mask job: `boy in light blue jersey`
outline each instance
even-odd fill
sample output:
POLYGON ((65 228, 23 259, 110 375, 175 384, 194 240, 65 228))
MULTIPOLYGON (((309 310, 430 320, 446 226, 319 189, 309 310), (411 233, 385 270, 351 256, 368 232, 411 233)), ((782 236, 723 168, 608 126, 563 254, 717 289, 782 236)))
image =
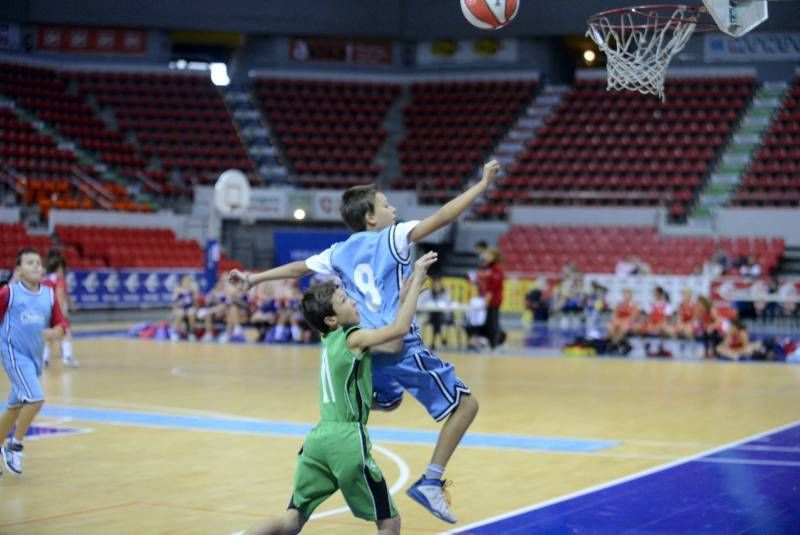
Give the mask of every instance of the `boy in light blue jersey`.
MULTIPOLYGON (((495 160, 484 165, 482 180, 446 204, 425 220, 395 224, 395 211, 384 194, 371 185, 351 187, 343 193, 341 211, 343 220, 354 233, 347 240, 335 244, 325 251, 304 261, 294 262, 256 274, 233 270, 229 275, 230 281, 246 288, 264 281, 305 276, 310 273, 338 275, 346 292, 358 305, 362 326, 376 329, 391 323, 396 316, 402 279, 410 274, 412 246, 434 232, 456 220, 494 180, 500 168, 495 160)), ((452 364, 443 361, 423 344, 418 327, 415 322, 400 344, 391 344, 372 349, 375 354, 380 352, 392 354, 375 360, 373 366, 374 406, 379 409, 393 410, 400 404, 404 388, 416 398, 436 421, 447 419, 441 430, 430 464, 424 475, 407 491, 408 495, 440 519, 452 523, 456 521, 445 495, 442 476, 446 465, 478 411, 478 404, 465 383, 458 378, 452 364)))
POLYGON ((59 339, 68 327, 53 289, 41 284, 43 270, 39 253, 32 249, 23 249, 16 257, 16 280, 6 287, 0 288, 0 354, 4 368, 12 385, 5 410, 0 417, 0 439, 4 439, 16 424, 15 435, 0 447, 0 453, 7 468, 15 474, 22 474, 23 439, 33 420, 43 405, 44 396, 38 379, 42 372, 44 343, 59 339))

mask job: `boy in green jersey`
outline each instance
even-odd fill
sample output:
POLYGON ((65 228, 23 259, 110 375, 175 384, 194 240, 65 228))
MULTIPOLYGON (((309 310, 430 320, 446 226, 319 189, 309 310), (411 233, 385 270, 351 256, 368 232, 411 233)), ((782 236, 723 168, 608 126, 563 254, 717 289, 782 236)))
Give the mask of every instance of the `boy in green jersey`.
POLYGON ((340 488, 354 516, 376 522, 379 534, 395 534, 400 532, 400 518, 381 472, 371 455, 371 445, 366 426, 373 398, 372 371, 370 348, 401 338, 409 331, 417 303, 428 269, 437 259, 436 252, 430 252, 418 259, 393 324, 375 329, 359 328, 360 317, 356 303, 332 282, 321 284, 310 289, 303 297, 301 309, 307 323, 322 332, 322 348, 319 379, 320 423, 307 435, 298 457, 292 496, 284 518, 264 521, 250 528, 246 534, 297 534, 316 508, 340 488))

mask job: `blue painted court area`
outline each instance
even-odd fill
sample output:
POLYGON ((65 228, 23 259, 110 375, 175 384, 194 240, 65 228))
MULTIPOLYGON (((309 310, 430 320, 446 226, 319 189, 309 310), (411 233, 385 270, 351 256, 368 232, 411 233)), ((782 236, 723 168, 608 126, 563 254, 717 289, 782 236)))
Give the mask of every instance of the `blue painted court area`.
POLYGON ((654 534, 671 533, 678 534, 699 533, 800 534, 800 425, 795 424, 692 459, 613 483, 603 488, 546 503, 469 526, 454 532, 462 534, 590 534, 654 534))
MULTIPOLYGON (((314 425, 303 423, 259 420, 228 417, 192 416, 98 408, 49 405, 44 405, 41 415, 57 418, 70 418, 81 421, 187 430, 237 433, 292 437, 304 437, 314 425)), ((593 452, 616 446, 620 442, 605 440, 595 440, 513 435, 471 434, 463 438, 462 446, 483 448, 565 452, 593 452)), ((438 437, 438 432, 422 430, 370 427, 369 432, 374 442, 434 445, 438 437)))

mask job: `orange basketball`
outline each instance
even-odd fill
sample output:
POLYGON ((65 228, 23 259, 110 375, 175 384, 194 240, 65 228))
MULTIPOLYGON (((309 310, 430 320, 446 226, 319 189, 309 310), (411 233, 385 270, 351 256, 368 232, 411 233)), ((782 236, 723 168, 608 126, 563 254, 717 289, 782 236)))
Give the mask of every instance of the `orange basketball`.
POLYGON ((520 0, 460 0, 462 11, 465 17, 470 24, 484 30, 496 30, 509 24, 517 14, 520 0))

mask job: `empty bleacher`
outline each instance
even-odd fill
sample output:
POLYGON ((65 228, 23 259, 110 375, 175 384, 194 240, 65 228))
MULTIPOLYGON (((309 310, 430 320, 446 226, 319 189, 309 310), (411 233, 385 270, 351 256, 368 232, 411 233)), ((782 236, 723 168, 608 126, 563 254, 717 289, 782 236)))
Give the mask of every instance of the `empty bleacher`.
POLYGON ((666 206, 674 218, 682 218, 695 199, 753 95, 756 84, 755 78, 688 78, 667 80, 668 101, 664 102, 638 93, 606 91, 604 81, 580 80, 526 146, 515 164, 509 166, 507 176, 498 180, 498 188, 489 194, 490 201, 479 208, 478 214, 486 218, 503 216, 508 207, 516 204, 577 205, 666 206))
POLYGON ((237 168, 250 174, 251 181, 256 182, 252 163, 239 136, 220 90, 212 85, 207 76, 186 74, 131 72, 75 72, 70 75, 76 82, 81 95, 93 98, 101 109, 112 110, 120 131, 132 133, 139 144, 143 160, 147 163, 147 169, 127 168, 128 174, 142 172, 159 186, 159 193, 183 195, 191 192, 192 184, 210 184, 227 168, 237 168), (172 171, 180 172, 180 180, 168 180, 172 171))
POLYGON ((538 87, 536 80, 519 81, 471 81, 416 83, 410 87, 412 100, 404 111, 406 134, 398 146, 403 176, 393 181, 392 187, 399 189, 418 189, 421 202, 440 202, 448 200, 461 190, 466 179, 476 172, 495 146, 533 97, 538 87))
POLYGON ((390 107, 400 93, 400 86, 393 84, 291 79, 263 79, 254 80, 256 94, 260 101, 263 112, 298 179, 296 185, 303 187, 341 188, 356 184, 374 181, 381 170, 374 160, 387 135, 382 124, 390 107))
POLYGON ((581 272, 602 273, 613 273, 618 261, 629 255, 634 255, 649 264, 654 274, 690 275, 698 272, 720 246, 732 259, 754 255, 764 274, 776 269, 785 247, 783 239, 762 237, 750 239, 746 237, 732 238, 722 237, 717 240, 711 237, 670 237, 660 236, 655 227, 574 227, 514 226, 498 241, 508 271, 524 273, 558 273, 569 263, 573 263, 581 272))

